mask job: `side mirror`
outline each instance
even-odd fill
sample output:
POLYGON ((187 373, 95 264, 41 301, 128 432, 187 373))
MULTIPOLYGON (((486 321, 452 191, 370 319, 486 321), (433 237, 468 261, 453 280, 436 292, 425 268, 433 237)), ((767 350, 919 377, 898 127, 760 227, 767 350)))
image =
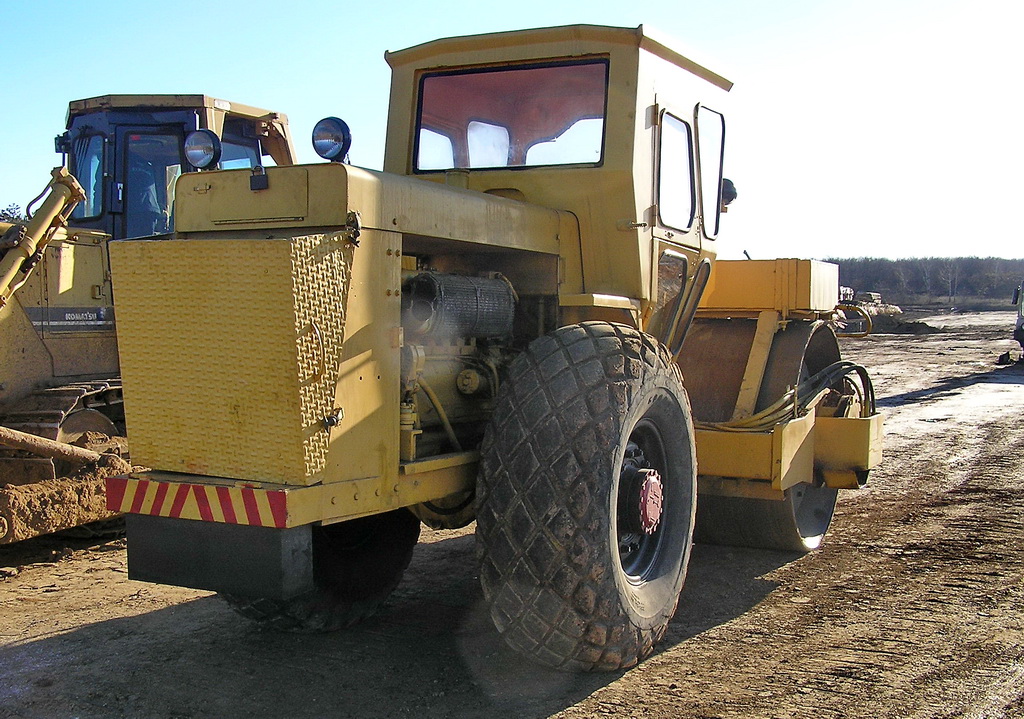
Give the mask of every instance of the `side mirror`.
POLYGON ((737 198, 738 194, 734 184, 729 178, 722 178, 722 203, 724 207, 730 204, 737 198))
POLYGON ((1012 304, 1016 306, 1019 302, 1020 298, 1021 288, 1019 285, 1014 291, 1012 300, 1012 304))

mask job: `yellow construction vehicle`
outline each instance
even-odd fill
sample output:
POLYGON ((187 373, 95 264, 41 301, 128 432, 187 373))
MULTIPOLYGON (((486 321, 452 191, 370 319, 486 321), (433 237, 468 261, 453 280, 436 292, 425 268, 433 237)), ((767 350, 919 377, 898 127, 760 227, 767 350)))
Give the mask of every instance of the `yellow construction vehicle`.
POLYGON ((290 165, 295 161, 287 119, 283 114, 204 95, 131 95, 103 95, 69 103, 65 132, 55 138, 55 149, 66 156, 68 167, 82 185, 86 196, 70 216, 74 226, 104 232, 116 239, 160 234, 173 230, 172 211, 174 182, 180 174, 198 169, 221 169, 251 168, 271 163, 290 165), (190 156, 195 150, 184 141, 195 132, 194 142, 219 145, 215 161, 202 168, 191 164, 190 156))
POLYGON ((119 455, 125 444, 109 438, 125 434, 107 248, 109 237, 150 236, 172 228, 173 183, 179 174, 198 169, 189 158, 207 167, 261 167, 265 155, 281 166, 295 162, 285 116, 201 95, 112 95, 71 102, 65 132, 56 139, 56 150, 65 154, 69 170, 56 169, 39 206, 25 224, 0 223, 0 436, 0 545, 113 516, 104 505, 102 473, 96 471, 94 451, 81 452, 66 445, 79 444, 119 455), (208 146, 220 151, 215 164, 201 150, 208 146), (184 140, 189 132, 198 132, 191 145, 184 140))
POLYGON ((174 236, 111 243, 127 415, 135 461, 153 469, 107 479, 108 506, 127 515, 130 578, 214 590, 241 613, 271 626, 305 631, 343 627, 371 613, 397 585, 424 524, 455 529, 475 520, 481 582, 489 612, 506 642, 537 662, 562 669, 616 670, 649 656, 676 609, 693 538, 808 551, 817 546, 828 526, 838 489, 859 487, 881 457, 880 420, 864 368, 842 361, 832 325, 839 277, 834 264, 796 260, 715 262, 722 205, 726 79, 644 28, 569 26, 439 40, 385 55, 393 71, 384 172, 343 164, 352 138, 344 121, 328 117, 314 128, 313 147, 330 163, 179 177, 174 236))

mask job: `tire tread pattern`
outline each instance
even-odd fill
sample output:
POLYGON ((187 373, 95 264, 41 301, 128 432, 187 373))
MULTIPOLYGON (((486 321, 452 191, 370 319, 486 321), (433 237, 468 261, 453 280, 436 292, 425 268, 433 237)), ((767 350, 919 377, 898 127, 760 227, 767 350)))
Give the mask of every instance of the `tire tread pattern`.
POLYGON ((509 645, 540 663, 563 670, 612 671, 631 666, 650 654, 664 633, 675 604, 663 624, 645 629, 632 624, 623 608, 603 543, 592 540, 607 528, 607 489, 594 480, 609 476, 621 438, 621 413, 648 373, 670 373, 683 397, 681 373, 666 351, 655 339, 629 327, 599 321, 565 327, 538 339, 512 363, 483 443, 478 495, 477 546, 483 591, 494 623, 509 645))
POLYGON ((290 600, 280 600, 265 598, 254 599, 227 594, 219 594, 235 612, 264 628, 293 633, 319 633, 335 631, 349 627, 374 615, 394 587, 394 585, 379 597, 356 602, 340 599, 329 589, 318 589, 290 600))

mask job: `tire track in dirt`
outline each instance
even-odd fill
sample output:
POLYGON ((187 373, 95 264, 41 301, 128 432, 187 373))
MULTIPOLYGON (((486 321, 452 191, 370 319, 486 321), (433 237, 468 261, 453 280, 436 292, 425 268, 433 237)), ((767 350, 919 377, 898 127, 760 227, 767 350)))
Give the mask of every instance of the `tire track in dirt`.
MULTIPOLYGON (((1017 717, 1024 700, 1020 638, 1024 624, 1018 614, 1024 570, 1024 500, 1016 487, 1022 473, 1024 438, 1012 430, 1024 392, 1016 385, 1010 402, 989 403, 990 393, 1008 388, 967 380, 939 396, 892 409, 898 432, 889 434, 886 463, 873 479, 873 488, 844 503, 826 548, 765 575, 780 586, 753 611, 671 648, 636 671, 678 701, 671 711, 635 702, 637 716, 780 718, 812 717, 1017 717), (685 667, 675 682, 662 679, 680 665, 685 667), (925 422, 944 414, 956 420, 925 422)), ((619 694, 613 684, 560 716, 587 717, 619 694)), ((998 377, 1012 385, 1021 378, 998 377)), ((699 592, 692 584, 684 591, 699 592)))

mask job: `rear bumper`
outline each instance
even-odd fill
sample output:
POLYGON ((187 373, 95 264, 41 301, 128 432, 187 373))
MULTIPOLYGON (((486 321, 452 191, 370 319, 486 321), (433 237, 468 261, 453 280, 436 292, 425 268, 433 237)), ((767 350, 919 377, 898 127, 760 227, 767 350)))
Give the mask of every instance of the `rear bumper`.
POLYGON ((107 508, 127 515, 129 579, 215 591, 247 597, 286 600, 315 588, 312 565, 312 539, 315 526, 384 512, 454 494, 472 486, 479 458, 477 452, 466 452, 400 465, 397 481, 378 477, 309 486, 290 486, 179 473, 144 471, 106 479, 107 508))
POLYGON ((469 451, 400 464, 396 480, 382 476, 306 486, 256 482, 173 472, 145 471, 108 478, 106 482, 107 508, 113 512, 225 524, 286 529, 318 522, 335 522, 388 511, 449 496, 473 488, 480 453, 469 451))
POLYGON ((257 485, 198 476, 156 472, 143 472, 106 478, 107 507, 126 514, 128 541, 128 570, 130 579, 227 593, 241 596, 286 600, 314 589, 312 565, 312 525, 320 516, 321 486, 285 488, 280 485, 257 485))
POLYGON ((227 593, 247 597, 286 600, 314 589, 312 561, 312 525, 288 529, 192 521, 159 516, 128 515, 126 519, 128 540, 128 574, 130 579, 227 593))

